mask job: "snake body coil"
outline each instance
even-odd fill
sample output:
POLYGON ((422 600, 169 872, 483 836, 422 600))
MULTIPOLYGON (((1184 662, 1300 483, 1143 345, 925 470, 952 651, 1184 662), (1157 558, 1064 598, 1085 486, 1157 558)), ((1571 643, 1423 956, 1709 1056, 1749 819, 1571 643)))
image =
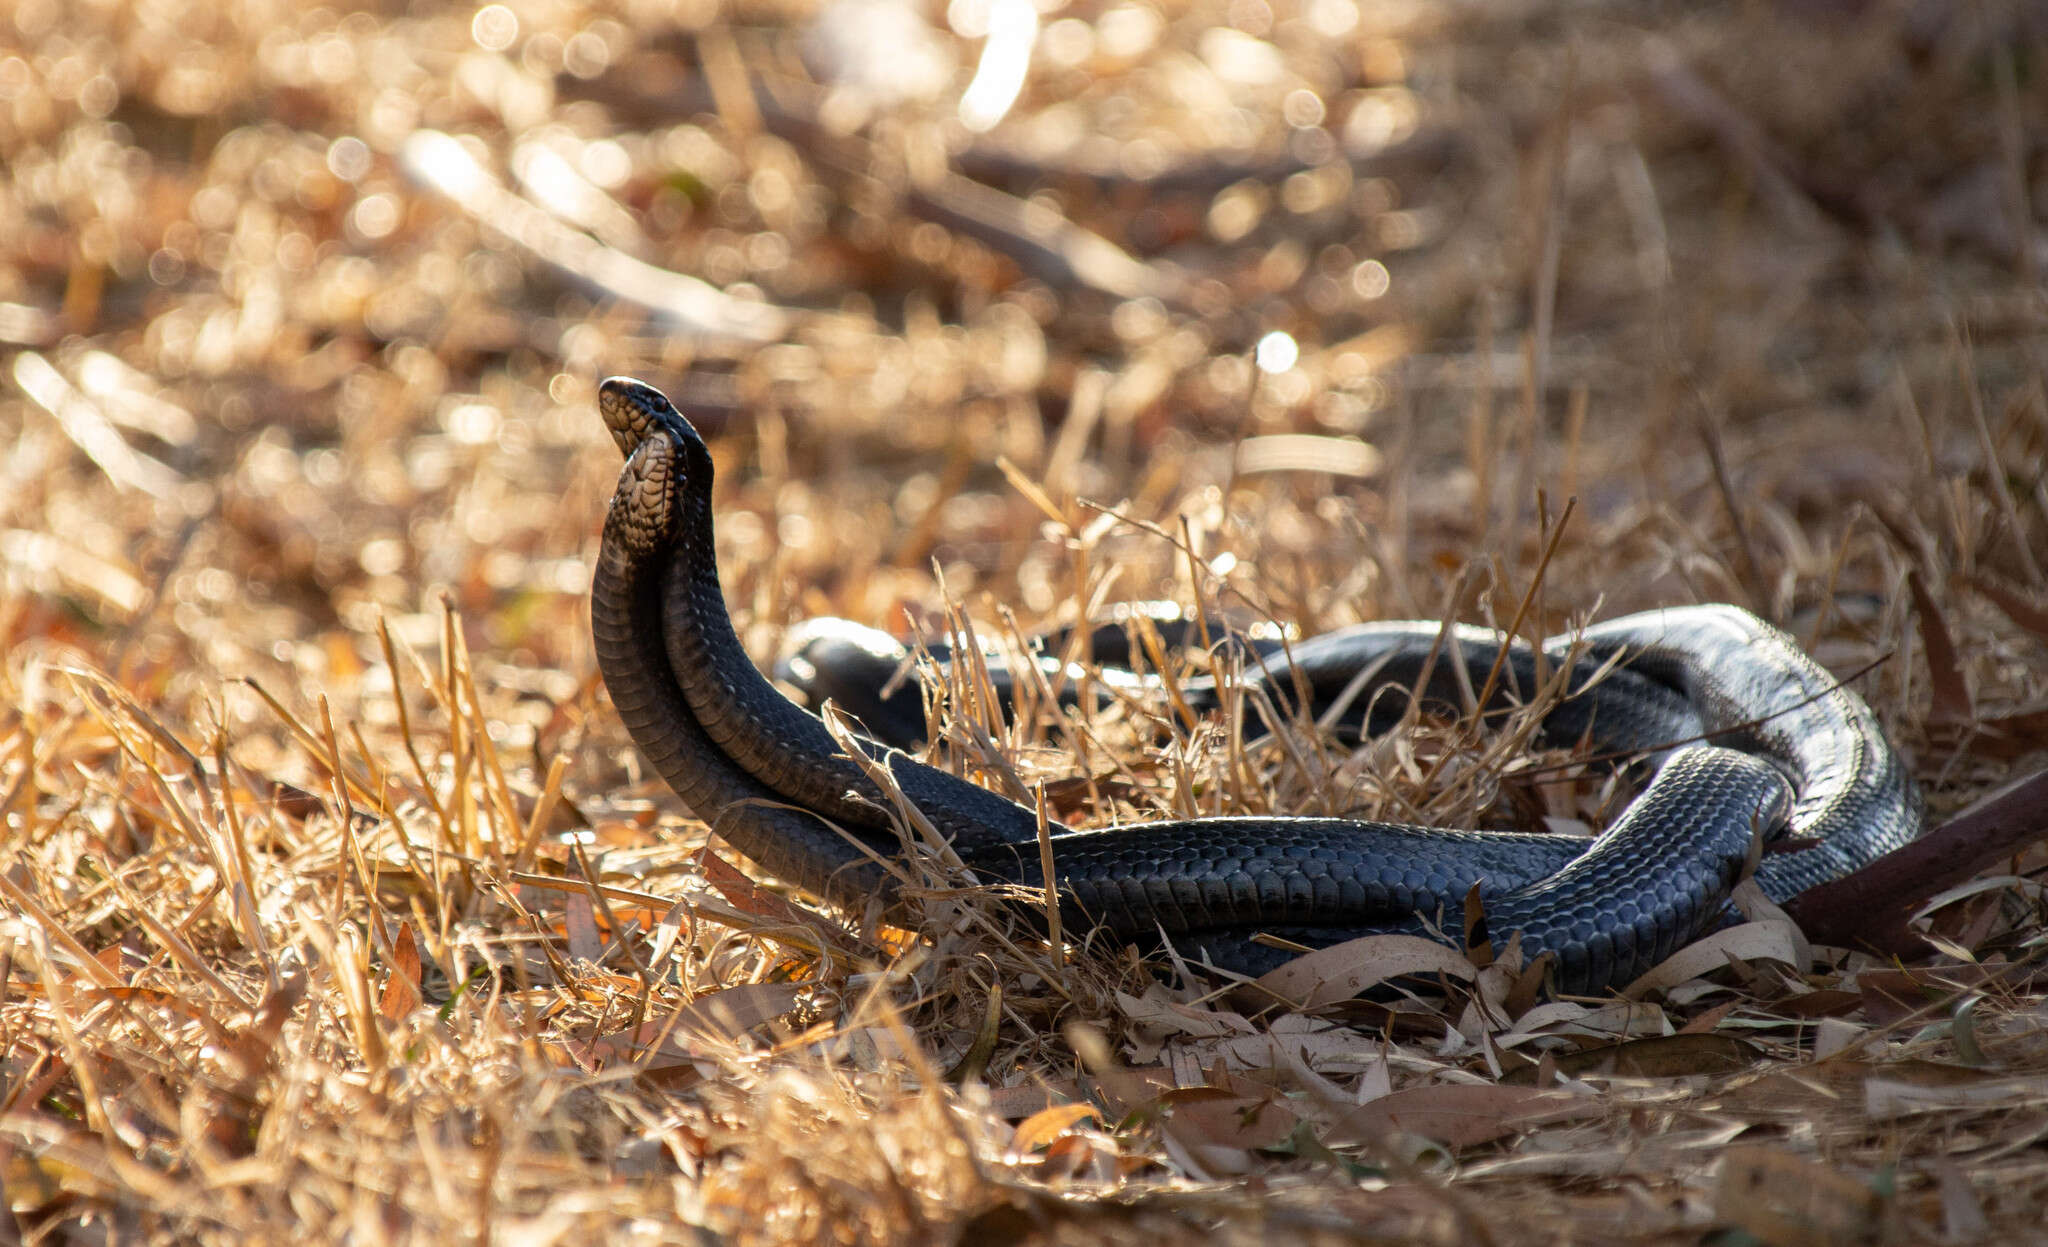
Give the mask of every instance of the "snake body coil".
MULTIPOLYGON (((1918 834, 1916 798, 1867 707, 1769 625, 1731 606, 1699 606, 1643 613, 1544 643, 1546 660, 1572 668, 1574 693, 1546 717, 1546 735, 1625 753, 1701 736, 1718 742, 1672 750, 1640 796, 1596 843, 1514 832, 1454 831, 1328 818, 1221 817, 1082 831, 1051 823, 1055 887, 1068 922, 1144 943, 1165 936, 1183 951, 1244 974, 1264 972, 1288 956, 1250 939, 1261 930, 1320 945, 1375 931, 1430 931, 1424 920, 1456 915, 1476 885, 1494 936, 1520 931, 1525 950, 1556 953, 1560 988, 1585 992, 1625 983, 1721 920, 1758 834, 1794 836, 1810 845, 1766 858, 1757 873, 1766 893, 1779 900, 1860 866, 1918 834), (1611 660, 1626 668, 1589 678, 1611 660)), ((713 544, 711 459, 701 437, 656 389, 615 377, 602 384, 598 407, 627 461, 605 525, 592 593, 593 636, 601 673, 638 750, 690 809, 767 870, 844 903, 888 895, 888 879, 876 864, 900 848, 887 797, 816 718, 781 695, 752 664, 732 629, 718 583, 713 544)), ((1451 658, 1436 664, 1440 624, 1391 624, 1343 630, 1268 657, 1256 676, 1279 702, 1304 685, 1317 703, 1333 698, 1362 670, 1444 697, 1460 664, 1483 680, 1500 647, 1490 632, 1450 628, 1451 658)), ((977 874, 1042 887, 1036 812, 870 739, 860 745, 977 874)), ((1508 684, 1531 688, 1537 660, 1518 642, 1501 655, 1508 684)), ((856 638, 883 680, 895 666, 886 638, 856 638)), ((1364 732, 1381 728, 1388 699, 1365 698, 1364 732)))

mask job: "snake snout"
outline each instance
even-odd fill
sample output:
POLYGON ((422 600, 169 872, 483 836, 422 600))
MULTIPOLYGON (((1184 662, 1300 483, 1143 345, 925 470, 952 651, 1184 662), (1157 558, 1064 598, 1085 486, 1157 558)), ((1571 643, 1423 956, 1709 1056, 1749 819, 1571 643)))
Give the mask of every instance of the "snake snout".
POLYGON ((601 382, 598 392, 598 409, 608 431, 623 454, 630 455, 637 446, 659 429, 677 431, 680 416, 664 395, 657 389, 630 377, 612 376, 601 382))

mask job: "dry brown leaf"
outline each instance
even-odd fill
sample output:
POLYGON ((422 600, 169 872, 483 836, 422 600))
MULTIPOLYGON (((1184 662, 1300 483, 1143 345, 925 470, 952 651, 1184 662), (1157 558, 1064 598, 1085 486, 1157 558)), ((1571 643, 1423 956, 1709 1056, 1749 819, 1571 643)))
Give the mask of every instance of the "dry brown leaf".
POLYGON ((1811 1053, 1814 1062, 1823 1061, 1844 1050, 1861 1038, 1867 1032, 1864 1027, 1837 1017, 1822 1017, 1814 1028, 1811 1053))
POLYGON ((1952 1242, 1990 1242, 1991 1228, 1982 1203, 1968 1174, 1961 1165, 1946 1157, 1936 1157, 1929 1166, 1937 1178, 1941 1199, 1945 1237, 1952 1242))
POLYGON ((1495 1044, 1504 1049, 1520 1046, 1540 1037, 1575 1036, 1600 1044, 1609 1044, 1620 1040, 1668 1035, 1673 1029, 1665 1010, 1654 1002, 1619 1000, 1594 1008, 1568 1001, 1556 1001, 1537 1006, 1519 1019, 1514 1027, 1494 1037, 1495 1044))
POLYGON ((1916 1114, 1961 1109, 1993 1109, 2048 1108, 2048 1077, 2014 1077, 1989 1074, 1978 1071, 1957 1069, 1952 1077, 1932 1083, 1874 1075, 1864 1081, 1864 1111, 1871 1119, 1882 1121, 1916 1114))
POLYGON ((1861 1007, 1865 999, 1861 993, 1833 988, 1822 988, 1781 999, 1773 1003, 1774 1011, 1787 1016, 1806 1019, 1836 1017, 1849 1013, 1861 1007))
POLYGON ((1749 1067, 1766 1054, 1760 1046, 1730 1035, 1682 1033, 1636 1040, 1553 1055, 1552 1060, 1558 1072, 1571 1077, 1599 1075, 1633 1078, 1662 1078, 1731 1073, 1749 1067))
POLYGON ((1190 1006, 1167 998, 1163 991, 1154 989, 1140 997, 1118 991, 1114 997, 1121 1011, 1136 1025, 1162 1035, 1182 1035, 1207 1038, 1255 1034, 1257 1030, 1249 1020, 1236 1013, 1190 1006))
POLYGON ((1241 1148, 1192 1142, 1169 1127, 1158 1134, 1160 1146, 1170 1160, 1184 1172, 1199 1179, 1217 1180, 1251 1172, 1257 1162, 1251 1151, 1241 1148))
POLYGON ((1287 1074, 1296 1089, 1307 1093, 1305 1097, 1297 1101, 1296 1107, 1325 1122, 1352 1109, 1357 1104, 1392 1090, 1385 1060, 1376 1058, 1354 1092, 1349 1093, 1314 1069, 1306 1058, 1306 1053, 1295 1044, 1275 1035, 1272 1045, 1273 1072, 1287 1074))
POLYGON ((401 921, 393 941, 393 962, 379 1001, 378 1012, 386 1022, 396 1022, 421 1003, 421 981, 422 965, 412 924, 408 921, 401 921))
POLYGON ((991 1112, 1006 1120, 1025 1118, 1049 1108, 1058 1107, 1076 1100, 1082 1094, 1078 1084, 1055 1081, 1045 1084, 1034 1082, 999 1088, 986 1088, 991 1112))
POLYGON ((1170 1106, 1169 1126, 1190 1144, 1252 1150, 1272 1146, 1289 1137, 1300 1119, 1289 1107, 1279 1102, 1269 1088, 1260 1096, 1244 1096, 1225 1089, 1205 1087, 1171 1091, 1161 1096, 1161 1102, 1170 1106))
POLYGON ((1106 1183, 1116 1177, 1120 1158, 1118 1150, 1112 1141, 1096 1132, 1077 1132, 1064 1134, 1053 1140, 1037 1160, 1034 1176, 1043 1182, 1054 1183, 1079 1179, 1106 1183))
POLYGON ((1765 921, 1746 923, 1716 931, 1683 948, 1624 988, 1622 994, 1631 999, 1667 989, 1728 965, 1731 960, 1741 962, 1768 960, 1795 967, 1800 966, 1798 932, 1787 923, 1765 921))
MULTIPOLYGON (((2004 979, 2012 972, 2010 966, 1953 963, 1926 967, 1863 970, 1854 979, 1860 995, 1864 1018, 1873 1025, 1886 1025, 1937 1002, 1954 997, 1966 990, 2004 979)), ((2020 984, 2007 984, 2016 990, 2020 984)))
POLYGON ((1018 1124, 1009 1146, 1011 1158, 1023 1157, 1040 1148, 1046 1147, 1080 1121, 1091 1119, 1101 1121, 1100 1110, 1088 1103, 1066 1103, 1051 1105, 1034 1113, 1018 1124))
POLYGON ((1963 747, 1973 754, 2009 760, 2021 758, 2048 748, 2048 706, 2036 705, 2020 710, 1987 718, 1977 724, 1977 730, 1969 736, 1963 747))
POLYGON ((1251 986, 1236 993, 1240 999, 1268 1002, 1275 998, 1291 1002, 1299 1009, 1315 1009, 1354 997, 1371 987, 1404 976, 1445 976, 1468 982, 1478 971, 1462 954, 1425 938, 1406 935, 1373 935, 1327 947, 1304 955, 1260 977, 1251 986))
POLYGON ((1924 656, 1928 665, 1931 700, 1929 716, 1932 723, 1967 724, 1974 718, 1972 699, 1958 659, 1950 628, 1916 569, 1908 572, 1908 583, 1921 633, 1924 656))
POLYGON ((568 948, 571 957, 587 963, 596 963, 602 955, 604 944, 597 927, 593 903, 586 895, 570 894, 564 898, 564 923, 568 948))
POLYGON ((1444 1085, 1411 1088, 1394 1092, 1359 1107, 1332 1125, 1324 1139, 1331 1146, 1377 1141, 1396 1131, 1422 1136, 1454 1150, 1508 1136, 1531 1127, 1606 1112, 1599 1100, 1548 1090, 1496 1084, 1444 1085))
POLYGON ((707 846, 698 853, 695 860, 709 882, 734 907, 746 913, 780 924, 807 927, 815 924, 816 918, 778 895, 758 886, 744 873, 726 861, 707 846))
POLYGON ((1832 1244, 1863 1241, 1875 1232, 1884 1202, 1870 1185, 1775 1147, 1743 1144, 1729 1147, 1722 1160, 1715 1210, 1718 1223, 1745 1231, 1764 1242, 1789 1247, 1828 1247, 1832 1244))
POLYGON ((809 989, 805 983, 768 983, 741 984, 703 995, 683 1004, 661 1023, 644 1023, 637 1034, 640 1042, 651 1042, 656 1034, 687 1035, 709 1040, 735 1041, 761 1024, 789 1013, 809 989))
POLYGON ((1680 1034, 1711 1034, 1742 1002, 1738 1000, 1728 1000, 1691 1019, 1678 1029, 1680 1034))

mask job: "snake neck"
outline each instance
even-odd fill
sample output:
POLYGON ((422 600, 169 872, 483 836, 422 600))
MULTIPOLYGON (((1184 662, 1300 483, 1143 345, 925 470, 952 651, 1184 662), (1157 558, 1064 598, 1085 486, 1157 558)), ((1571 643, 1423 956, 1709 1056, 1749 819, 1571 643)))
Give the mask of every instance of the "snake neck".
POLYGON ((885 874, 834 830, 811 815, 789 808, 769 789, 732 763, 708 738, 682 705, 661 639, 662 593, 657 552, 669 543, 674 514, 665 501, 672 493, 675 446, 658 436, 639 444, 626 464, 605 521, 591 591, 592 638, 600 673, 637 752, 692 813, 709 823, 732 846, 770 872, 814 892, 856 905, 891 894, 885 874))
MULTIPOLYGON (((662 574, 663 608, 657 631, 665 645, 674 682, 705 735, 737 766, 782 799, 872 837, 894 835, 893 799, 845 752, 820 720, 782 695, 756 668, 733 628, 718 577, 712 502, 714 475, 708 448, 678 415, 682 432, 673 434, 681 464, 670 493, 676 519, 662 574)), ((1039 825, 1035 812, 959 777, 918 762, 882 744, 856 737, 854 745, 888 768, 896 786, 947 841, 965 854, 1006 845, 1035 843, 1039 825)))
POLYGON ((716 564, 712 461, 702 441, 691 437, 680 444, 685 464, 675 499, 678 528, 667 550, 658 630, 684 698, 706 733, 733 762, 785 799, 849 824, 878 830, 888 826, 880 792, 832 738, 822 722, 787 700, 759 673, 734 629, 724 599, 716 564))

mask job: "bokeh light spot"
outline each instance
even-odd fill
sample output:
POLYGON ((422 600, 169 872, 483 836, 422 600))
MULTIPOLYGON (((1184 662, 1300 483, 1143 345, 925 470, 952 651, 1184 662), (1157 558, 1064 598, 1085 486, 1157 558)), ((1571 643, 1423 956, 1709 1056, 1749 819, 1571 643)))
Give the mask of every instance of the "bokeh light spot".
POLYGON ((479 9, 472 21, 472 36, 477 44, 487 50, 501 52, 511 47, 518 37, 519 21, 511 9, 501 4, 492 4, 479 9))
POLYGON ((1291 335, 1283 331, 1272 331, 1260 339, 1255 350, 1255 362, 1259 370, 1270 375, 1284 373, 1294 368, 1299 358, 1299 346, 1291 335))

